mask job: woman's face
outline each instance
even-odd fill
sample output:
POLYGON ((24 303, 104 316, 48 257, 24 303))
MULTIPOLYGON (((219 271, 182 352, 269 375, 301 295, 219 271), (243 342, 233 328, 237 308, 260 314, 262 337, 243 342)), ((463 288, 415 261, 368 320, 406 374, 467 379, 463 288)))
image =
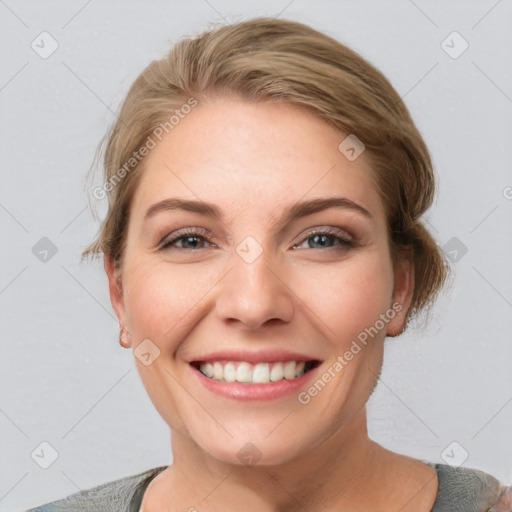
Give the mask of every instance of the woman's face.
POLYGON ((365 153, 351 162, 338 148, 345 136, 312 114, 289 104, 249 103, 236 98, 219 98, 197 106, 147 155, 142 176, 131 205, 127 239, 118 289, 110 260, 106 260, 113 304, 120 321, 130 333, 139 372, 152 402, 176 435, 221 461, 240 464, 247 461, 246 455, 261 459, 260 463, 279 464, 302 455, 335 434, 361 411, 373 389, 382 364, 384 336, 400 331, 411 291, 410 266, 402 265, 393 271, 388 244, 384 208, 373 182, 365 153))

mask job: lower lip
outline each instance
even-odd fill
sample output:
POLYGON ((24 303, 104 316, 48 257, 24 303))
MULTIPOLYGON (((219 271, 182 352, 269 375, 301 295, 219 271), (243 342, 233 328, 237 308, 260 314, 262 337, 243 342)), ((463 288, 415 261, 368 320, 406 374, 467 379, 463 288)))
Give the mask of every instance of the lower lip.
POLYGON ((201 371, 191 366, 193 372, 199 380, 200 383, 210 391, 216 394, 224 397, 241 401, 249 401, 260 400, 260 401, 277 399, 297 392, 302 387, 306 385, 316 371, 318 367, 310 370, 301 376, 291 380, 284 379, 277 382, 250 384, 246 384, 235 382, 230 383, 222 381, 218 381, 205 376, 201 371))

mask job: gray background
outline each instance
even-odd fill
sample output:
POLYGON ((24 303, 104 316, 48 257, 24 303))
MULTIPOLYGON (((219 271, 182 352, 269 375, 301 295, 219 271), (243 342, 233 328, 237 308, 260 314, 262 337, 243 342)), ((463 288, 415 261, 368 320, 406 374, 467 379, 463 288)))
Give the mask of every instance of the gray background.
MULTIPOLYGON (((437 202, 426 217, 439 244, 457 252, 452 290, 441 298, 427 329, 388 340, 381 382, 369 404, 370 436, 391 450, 436 462, 463 461, 465 466, 482 469, 512 484, 512 343, 512 276, 510 271, 512 204, 511 142, 512 138, 512 1, 498 1, 266 1, 191 0, 187 1, 28 1, 0 0, 0 162, 1 168, 0 211, 2 246, 0 261, 1 402, 0 406, 1 452, 0 510, 17 511, 171 461, 168 428, 152 406, 141 384, 130 352, 120 347, 101 262, 79 264, 80 253, 96 231, 84 190, 84 179, 97 145, 133 79, 152 59, 161 57, 180 36, 205 30, 209 22, 230 23, 258 15, 271 15, 306 22, 354 48, 386 74, 407 104, 432 153, 440 187, 437 202), (43 30, 49 32, 60 47, 44 60, 30 46, 43 30), (30 455, 45 440, 60 454, 48 469, 42 469, 30 455), (470 45, 457 59, 447 54, 441 43, 456 30, 470 45), (57 247, 57 253, 43 262, 31 250, 45 236, 57 247)), ((462 42, 451 38, 444 45, 459 53, 462 42)))

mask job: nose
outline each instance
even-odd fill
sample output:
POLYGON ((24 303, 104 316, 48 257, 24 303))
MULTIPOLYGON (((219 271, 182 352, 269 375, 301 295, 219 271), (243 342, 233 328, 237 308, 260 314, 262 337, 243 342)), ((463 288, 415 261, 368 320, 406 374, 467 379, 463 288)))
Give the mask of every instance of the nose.
POLYGON ((220 283, 216 303, 216 312, 222 321, 232 324, 238 324, 246 329, 255 330, 264 328, 274 324, 291 322, 294 312, 294 294, 287 284, 283 271, 279 269, 278 265, 272 264, 262 255, 255 261, 248 263, 235 254, 233 260, 234 266, 220 283))

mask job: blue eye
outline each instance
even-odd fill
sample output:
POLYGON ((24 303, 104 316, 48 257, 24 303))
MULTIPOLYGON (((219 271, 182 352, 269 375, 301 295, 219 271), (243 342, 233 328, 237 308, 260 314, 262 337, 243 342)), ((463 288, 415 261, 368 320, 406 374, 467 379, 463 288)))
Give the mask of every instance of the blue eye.
MULTIPOLYGON (((301 248, 312 249, 346 249, 357 246, 355 242, 350 235, 339 229, 312 230, 300 244, 296 244, 291 248, 298 249, 304 242, 308 242, 308 246, 301 248), (340 236, 343 232, 344 236, 340 236)), ((170 238, 163 240, 159 245, 160 250, 172 249, 185 250, 199 250, 217 246, 209 241, 206 237, 206 230, 194 228, 188 228, 179 231, 170 238)))
POLYGON ((197 229, 186 229, 179 232, 173 237, 162 242, 159 247, 161 250, 171 248, 184 249, 188 250, 201 249, 205 248, 205 243, 215 246, 215 244, 210 244, 205 237, 205 232, 197 229), (177 245, 179 242, 183 242, 181 246, 177 245))
MULTIPOLYGON (((339 230, 319 230, 317 231, 313 231, 309 233, 302 243, 308 241, 308 248, 332 249, 341 248, 347 248, 354 247, 355 243, 353 239, 347 235, 345 237, 339 236, 340 232, 339 230)), ((300 243, 293 246, 294 249, 300 248, 300 243)))

